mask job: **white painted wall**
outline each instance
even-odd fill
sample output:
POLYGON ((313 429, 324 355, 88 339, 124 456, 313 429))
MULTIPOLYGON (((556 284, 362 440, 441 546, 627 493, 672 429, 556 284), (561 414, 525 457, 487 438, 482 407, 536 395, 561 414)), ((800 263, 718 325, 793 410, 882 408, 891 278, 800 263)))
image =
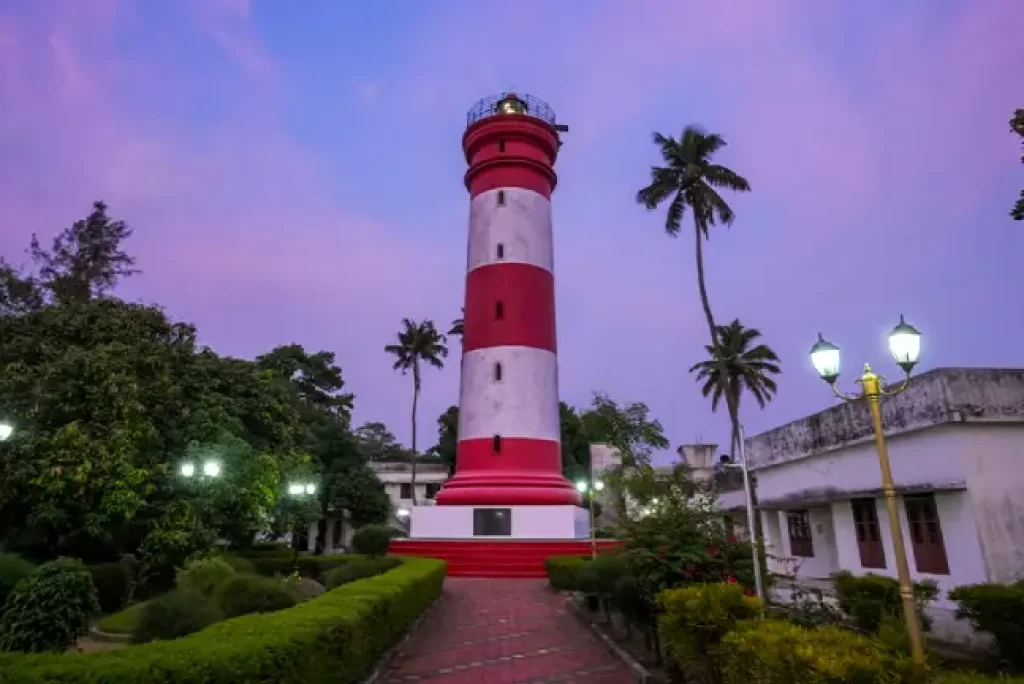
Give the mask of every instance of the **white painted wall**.
POLYGON ((466 352, 463 357, 460 395, 459 440, 489 438, 497 435, 510 438, 532 438, 558 441, 560 437, 558 392, 557 356, 548 350, 514 346, 504 346, 479 349, 466 352), (495 364, 502 363, 502 380, 495 380, 495 364))
POLYGON ((499 261, 497 257, 497 244, 504 245, 504 262, 532 264, 553 273, 552 215, 550 201, 542 195, 527 189, 508 187, 484 192, 471 199, 467 267, 467 271, 499 261), (505 205, 499 207, 497 200, 499 192, 504 193, 505 205))
POLYGON ((584 538, 589 535, 589 519, 587 510, 576 506, 493 506, 417 506, 412 511, 410 537, 420 539, 466 539, 481 538, 473 536, 473 510, 483 508, 510 508, 512 519, 512 537, 494 537, 498 539, 567 539, 584 538))
POLYGON ((976 523, 983 556, 992 582, 1011 582, 1024 577, 1024 467, 1024 425, 1016 424, 994 425, 975 425, 965 424, 955 432, 955 440, 966 461, 969 496, 976 523))
MULTIPOLYGON (((756 468, 759 501, 771 501, 802 490, 836 488, 849 491, 877 489, 881 487, 881 478, 876 450, 873 442, 863 442, 844 449, 764 468, 756 468)), ((960 483, 967 481, 968 472, 964 457, 964 443, 950 438, 950 433, 964 426, 942 426, 936 428, 898 435, 888 440, 889 455, 894 482, 897 486, 960 483)))

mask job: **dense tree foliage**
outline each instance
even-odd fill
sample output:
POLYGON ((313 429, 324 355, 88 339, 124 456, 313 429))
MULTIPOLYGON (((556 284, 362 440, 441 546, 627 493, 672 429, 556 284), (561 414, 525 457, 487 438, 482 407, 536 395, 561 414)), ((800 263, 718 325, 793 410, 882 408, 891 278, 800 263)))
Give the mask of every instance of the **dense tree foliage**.
POLYGON ((14 437, 0 446, 0 544, 41 558, 67 553, 89 559, 110 559, 131 552, 153 568, 178 562, 219 537, 239 545, 250 542, 256 533, 278 530, 285 520, 315 515, 329 507, 354 507, 360 520, 379 523, 388 517, 387 499, 349 429, 353 397, 346 392, 333 352, 308 352, 297 344, 282 345, 253 361, 224 357, 197 344, 194 326, 169 319, 159 307, 124 302, 110 295, 120 279, 139 272, 122 244, 133 232, 122 221, 110 220, 102 203, 96 203, 91 214, 56 236, 49 250, 33 235, 29 252, 35 270, 25 273, 0 260, 0 418, 15 425, 14 437), (325 479, 319 500, 298 504, 285 497, 287 483, 297 477, 325 479), (181 464, 216 461, 222 470, 217 478, 181 477, 181 464))

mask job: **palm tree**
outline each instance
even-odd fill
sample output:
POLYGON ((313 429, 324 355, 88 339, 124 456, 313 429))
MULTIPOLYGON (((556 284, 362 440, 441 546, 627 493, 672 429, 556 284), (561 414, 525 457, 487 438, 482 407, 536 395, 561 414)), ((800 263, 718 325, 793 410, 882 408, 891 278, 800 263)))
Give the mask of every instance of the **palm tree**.
POLYGON ((738 319, 729 324, 717 328, 718 347, 705 346, 709 358, 691 367, 690 372, 696 372, 698 382, 704 382, 701 390, 704 397, 711 397, 712 411, 716 411, 720 402, 724 397, 729 407, 732 431, 730 453, 734 454, 740 438, 738 415, 741 396, 745 391, 754 397, 762 410, 777 391, 777 385, 773 377, 781 372, 779 358, 771 348, 756 341, 762 336, 758 329, 744 327, 738 319))
POLYGON ((402 328, 398 333, 398 344, 385 345, 385 351, 397 357, 392 368, 402 371, 403 375, 412 370, 414 389, 411 424, 412 428, 412 469, 411 473, 413 505, 417 503, 416 491, 417 441, 417 413, 418 399, 421 388, 421 376, 420 363, 424 362, 439 369, 443 367, 443 360, 447 355, 446 337, 437 331, 432 320, 418 322, 405 318, 402 323, 402 328))
POLYGON ((463 315, 452 320, 451 327, 447 334, 450 336, 457 336, 461 338, 464 334, 465 321, 464 320, 465 312, 464 306, 461 310, 463 315))
POLYGON ((651 167, 651 183, 637 192, 636 201, 652 211, 666 201, 670 201, 664 229, 672 237, 678 236, 687 206, 693 213, 698 287, 713 347, 716 343, 716 327, 706 290, 703 254, 703 241, 709 239, 710 227, 719 224, 730 225, 735 214, 716 189, 721 188, 742 192, 750 191, 749 181, 728 168, 711 162, 713 155, 727 144, 719 134, 708 134, 697 126, 691 125, 684 128, 680 141, 654 132, 652 141, 659 146, 666 167, 651 167))

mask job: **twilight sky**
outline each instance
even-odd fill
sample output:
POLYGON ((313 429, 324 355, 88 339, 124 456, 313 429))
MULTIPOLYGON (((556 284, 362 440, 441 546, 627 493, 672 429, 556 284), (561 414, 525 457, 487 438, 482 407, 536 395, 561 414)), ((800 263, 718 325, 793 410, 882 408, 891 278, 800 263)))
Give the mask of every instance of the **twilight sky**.
MULTIPOLYGON (((753 193, 732 201, 738 221, 712 238, 708 258, 710 296, 718 317, 760 328, 785 363, 778 399, 763 413, 749 403, 744 418, 749 435, 827 407, 832 397, 811 369, 806 353, 819 330, 844 349, 848 384, 865 359, 896 375, 884 339, 901 312, 925 333, 922 366, 1023 366, 1024 226, 1007 217, 1024 179, 1019 146, 1006 121, 1023 102, 1024 4, 1018 0, 870 0, 855 3, 773 0, 692 3, 681 0, 352 1, 314 0, 0 0, 0 253, 19 263, 32 231, 48 238, 102 199, 137 231, 129 246, 145 272, 120 289, 124 297, 164 305, 172 316, 197 323, 203 342, 228 355, 253 356, 285 342, 335 351, 356 402, 356 421, 383 420, 407 442, 411 381, 394 372, 384 351, 403 317, 434 318, 444 330, 462 302, 468 210, 460 145, 466 110, 479 98, 513 88, 546 99, 570 127, 559 162, 560 184, 554 196, 561 393, 578 406, 600 389, 619 401, 644 400, 665 425, 673 445, 698 438, 727 444, 727 417, 713 414, 686 369, 702 357, 707 335, 696 291, 691 239, 665 237, 662 212, 648 214, 632 200, 658 156, 650 132, 677 135, 691 121, 723 134, 730 144, 720 159, 752 181, 753 193)), ((426 374, 420 418, 424 449, 434 441, 436 415, 457 400, 459 347, 456 341, 448 368, 426 374)))

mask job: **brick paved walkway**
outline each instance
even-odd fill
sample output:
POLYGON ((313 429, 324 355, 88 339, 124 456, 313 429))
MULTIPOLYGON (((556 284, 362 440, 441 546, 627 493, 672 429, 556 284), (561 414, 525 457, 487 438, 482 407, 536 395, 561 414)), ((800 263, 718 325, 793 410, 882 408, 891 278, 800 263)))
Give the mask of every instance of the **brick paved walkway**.
POLYGON ((563 608, 564 598, 548 590, 544 580, 495 580, 450 578, 446 581, 444 594, 399 653, 382 679, 387 684, 423 682, 446 684, 469 682, 476 684, 551 683, 626 684, 635 680, 621 663, 610 655, 596 637, 563 608))

